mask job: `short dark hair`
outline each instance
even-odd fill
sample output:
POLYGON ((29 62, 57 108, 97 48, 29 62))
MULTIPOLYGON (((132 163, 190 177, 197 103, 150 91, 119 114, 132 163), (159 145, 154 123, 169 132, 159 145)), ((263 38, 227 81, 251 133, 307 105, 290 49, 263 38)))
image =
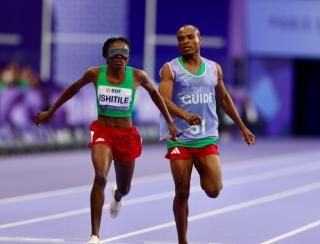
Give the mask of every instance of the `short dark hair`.
POLYGON ((190 24, 186 24, 182 26, 178 29, 177 34, 179 31, 180 30, 184 28, 189 28, 190 27, 195 29, 196 33, 196 34, 199 38, 201 36, 199 28, 197 26, 190 24))
POLYGON ((131 49, 131 44, 129 40, 127 38, 123 37, 113 37, 108 39, 107 39, 104 44, 103 47, 102 52, 102 56, 105 58, 107 58, 108 54, 108 50, 110 47, 112 43, 117 42, 122 42, 124 43, 128 46, 129 50, 130 53, 131 49))

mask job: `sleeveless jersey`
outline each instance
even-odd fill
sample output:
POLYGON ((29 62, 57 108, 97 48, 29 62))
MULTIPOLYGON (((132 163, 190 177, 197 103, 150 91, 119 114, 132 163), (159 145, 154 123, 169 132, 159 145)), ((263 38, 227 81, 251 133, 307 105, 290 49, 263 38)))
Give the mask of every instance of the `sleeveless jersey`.
POLYGON ((126 72, 124 81, 120 85, 111 84, 107 79, 106 73, 107 69, 107 65, 102 65, 100 68, 98 79, 96 87, 96 92, 97 110, 99 115, 107 116, 112 117, 130 117, 132 113, 135 95, 135 90, 133 86, 133 71, 132 67, 126 66, 126 72))
MULTIPOLYGON (((193 74, 188 71, 184 65, 181 58, 176 58, 167 63, 172 71, 174 82, 172 100, 177 106, 190 113, 200 115, 202 119, 202 125, 193 126, 190 130, 185 131, 190 125, 184 120, 178 117, 173 117, 173 120, 179 132, 186 131, 179 137, 179 141, 191 141, 211 137, 218 138, 218 117, 216 111, 215 89, 218 79, 215 62, 201 57, 202 65, 204 68, 203 72, 198 72, 197 74, 193 74)), ((165 138, 168 132, 167 125, 161 114, 160 123, 160 138, 165 138)))

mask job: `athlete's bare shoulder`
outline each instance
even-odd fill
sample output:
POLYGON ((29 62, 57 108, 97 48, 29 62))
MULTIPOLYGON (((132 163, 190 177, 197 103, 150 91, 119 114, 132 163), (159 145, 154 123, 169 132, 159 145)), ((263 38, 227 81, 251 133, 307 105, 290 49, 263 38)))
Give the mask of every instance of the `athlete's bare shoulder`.
POLYGON ((148 77, 148 76, 146 72, 142 70, 135 68, 133 68, 133 74, 134 80, 140 83, 149 78, 148 77))
POLYGON ((100 70, 100 67, 91 67, 87 69, 82 78, 86 80, 90 80, 92 83, 93 81, 95 84, 98 79, 99 74, 100 70))
POLYGON ((149 84, 152 84, 152 82, 150 78, 147 73, 143 70, 138 69, 134 68, 133 69, 133 76, 135 88, 136 88, 140 85, 141 85, 146 88, 149 84))
POLYGON ((146 72, 140 69, 135 68, 131 68, 133 69, 133 75, 137 77, 146 76, 147 75, 146 72))
POLYGON ((86 73, 88 73, 90 75, 98 75, 100 70, 100 67, 91 67, 87 69, 86 73))
POLYGON ((221 80, 223 79, 223 74, 221 66, 216 62, 215 61, 215 65, 217 70, 218 79, 221 80))
POLYGON ((166 81, 173 81, 174 79, 174 74, 169 63, 168 62, 164 64, 160 70, 160 72, 161 82, 166 81))

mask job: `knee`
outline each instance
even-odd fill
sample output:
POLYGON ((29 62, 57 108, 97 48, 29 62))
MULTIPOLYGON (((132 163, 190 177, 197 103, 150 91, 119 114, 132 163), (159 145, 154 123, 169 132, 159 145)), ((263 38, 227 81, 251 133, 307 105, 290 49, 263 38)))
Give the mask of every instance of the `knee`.
POLYGON ((222 183, 221 185, 212 187, 209 189, 205 189, 205 191, 208 197, 213 198, 217 198, 219 195, 222 188, 222 183))
POLYGON ((180 201, 187 201, 189 197, 189 187, 185 186, 177 186, 175 190, 175 192, 176 198, 180 201))
POLYGON ((104 173, 100 172, 96 172, 95 174, 94 183, 101 186, 105 186, 107 182, 107 177, 104 173))

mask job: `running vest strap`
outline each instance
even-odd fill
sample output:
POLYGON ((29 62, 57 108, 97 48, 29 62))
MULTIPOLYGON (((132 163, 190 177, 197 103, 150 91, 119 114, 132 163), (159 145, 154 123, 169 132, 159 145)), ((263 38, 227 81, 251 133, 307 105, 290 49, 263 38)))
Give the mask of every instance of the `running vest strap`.
POLYGON ((101 65, 100 68, 98 79, 96 87, 96 92, 97 110, 99 115, 111 117, 131 117, 134 102, 135 94, 135 90, 133 86, 133 68, 126 65, 126 72, 124 81, 120 85, 111 84, 107 79, 107 65, 101 65))

